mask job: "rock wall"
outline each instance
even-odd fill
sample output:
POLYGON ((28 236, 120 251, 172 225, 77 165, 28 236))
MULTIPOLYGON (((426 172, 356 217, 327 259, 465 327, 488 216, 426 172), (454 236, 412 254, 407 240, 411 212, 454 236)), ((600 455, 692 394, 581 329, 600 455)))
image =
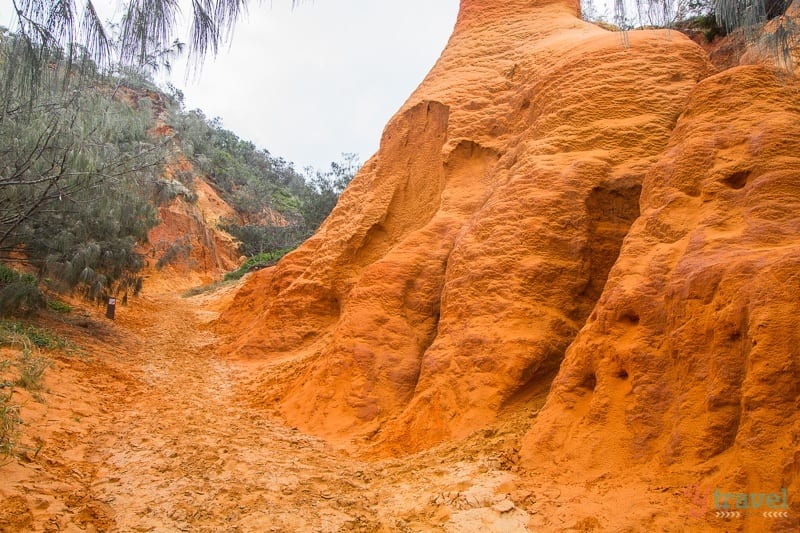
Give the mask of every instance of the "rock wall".
POLYGON ((682 471, 684 484, 701 483, 729 492, 756 493, 788 491, 794 516, 778 522, 750 514, 746 517, 752 530, 796 530, 800 525, 800 316, 800 119, 800 96, 796 85, 761 67, 739 67, 706 79, 696 87, 664 153, 648 173, 642 189, 642 213, 631 228, 597 306, 568 351, 545 406, 526 439, 525 454, 528 465, 540 464, 543 456, 569 466, 571 472, 603 467, 622 472, 635 463, 652 472, 682 471))
POLYGON ((365 165, 319 232, 274 269, 253 277, 222 321, 221 329, 237 333, 233 349, 244 355, 275 358, 304 357, 299 373, 274 398, 285 418, 301 428, 333 438, 370 434, 390 451, 412 452, 445 439, 462 436, 487 423, 511 397, 550 378, 598 299, 628 229, 639 214, 639 192, 646 173, 663 150, 693 86, 712 71, 703 51, 677 32, 611 33, 577 19, 575 6, 559 2, 464 0, 452 37, 436 66, 386 127, 378 153, 365 165))
POLYGON ((705 52, 678 32, 610 33, 577 19, 575 4, 537 0, 463 0, 455 30, 438 63, 385 129, 378 153, 364 166, 318 233, 274 268, 256 273, 244 287, 217 326, 230 335, 232 353, 282 363, 258 400, 274 406, 291 424, 333 440, 363 437, 378 453, 411 453, 487 425, 511 400, 552 384, 548 400, 522 444, 522 464, 534 491, 557 485, 561 496, 540 506, 538 527, 549 531, 582 516, 575 527, 690 529, 797 530, 800 526, 800 236, 800 99, 796 80, 761 66, 742 66, 715 75, 705 52), (711 496, 714 489, 747 494, 787 491, 790 516, 774 519, 751 513, 735 524, 715 517, 711 496))
MULTIPOLYGON (((218 278, 225 272, 235 269, 239 262, 238 245, 231 236, 217 227, 221 218, 237 218, 237 212, 223 200, 210 184, 202 176, 194 176, 193 193, 197 198, 191 200, 184 195, 179 195, 158 206, 158 224, 148 232, 148 241, 141 250, 147 260, 150 278, 168 278, 180 284, 208 283, 218 278)), ((195 173, 191 162, 183 157, 166 168, 164 180, 172 180, 174 172, 195 173)))
POLYGON ((549 517, 585 515, 585 523, 620 530, 645 523, 668 530, 730 526, 713 517, 710 489, 747 493, 787 491, 791 516, 767 521, 753 513, 732 528, 797 530, 800 513, 800 340, 797 326, 800 309, 800 97, 795 79, 762 66, 742 66, 715 75, 705 52, 678 32, 611 33, 578 20, 574 4, 536 0, 463 0, 454 32, 438 63, 385 129, 379 151, 362 169, 318 233, 274 268, 254 274, 217 325, 231 336, 231 352, 281 363, 288 370, 273 379, 259 399, 274 406, 292 424, 335 441, 364 437, 381 453, 406 454, 484 427, 514 398, 552 383, 548 400, 525 439, 521 457, 530 479, 555 479, 565 495, 540 513, 542 528, 563 527, 549 517), (697 488, 688 498, 681 492, 686 485, 697 488), (610 497, 625 509, 603 505, 610 497))

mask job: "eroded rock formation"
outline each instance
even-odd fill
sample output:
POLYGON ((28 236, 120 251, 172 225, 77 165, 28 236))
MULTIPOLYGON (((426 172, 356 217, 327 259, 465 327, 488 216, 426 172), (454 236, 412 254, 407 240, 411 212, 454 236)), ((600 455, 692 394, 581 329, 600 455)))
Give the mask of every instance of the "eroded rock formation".
MULTIPOLYGON (((151 275, 156 275, 165 268, 195 282, 200 281, 209 283, 226 271, 233 270, 240 261, 237 244, 231 236, 217 227, 222 218, 236 218, 236 213, 203 177, 195 176, 193 193, 177 183, 186 192, 162 202, 158 207, 158 224, 148 232, 148 243, 141 250, 147 259, 151 275), (187 198, 190 193, 196 198, 187 198)), ((188 160, 182 159, 174 166, 185 172, 193 172, 193 167, 188 160)), ((169 185, 174 168, 168 168, 164 179, 169 185)))
POLYGON ((577 19, 575 5, 563 2, 464 0, 453 35, 436 66, 385 129, 379 151, 363 168, 318 233, 274 268, 253 275, 219 323, 220 329, 236 335, 230 347, 240 355, 292 362, 292 378, 270 386, 267 397, 292 424, 335 440, 365 435, 385 453, 409 453, 486 425, 509 400, 556 377, 546 406, 526 438, 523 463, 531 469, 559 468, 581 484, 589 473, 602 480, 633 465, 671 471, 670 484, 698 480, 757 490, 788 487, 796 510, 800 459, 800 355, 797 328, 800 299, 800 153, 798 89, 794 81, 755 65, 715 74, 704 51, 679 33, 658 31, 611 33, 577 19))
POLYGON ((543 456, 587 468, 599 461, 623 470, 633 460, 658 471, 673 465, 687 472, 686 479, 716 487, 735 487, 741 493, 777 492, 782 487, 795 496, 800 492, 800 298, 800 96, 796 86, 760 67, 739 67, 706 79, 696 87, 664 153, 650 171, 643 185, 641 217, 634 223, 611 273, 600 301, 569 349, 546 405, 529 434, 524 449, 530 464, 537 464, 543 456))
POLYGON ((238 347, 241 352, 262 355, 305 352, 311 354, 304 371, 281 397, 281 410, 295 425, 330 436, 379 431, 382 440, 399 443, 398 451, 412 451, 450 437, 462 436, 486 423, 510 396, 540 379, 549 379, 597 300, 628 228, 637 216, 640 185, 648 168, 658 159, 693 86, 711 71, 703 50, 676 32, 634 32, 624 37, 578 20, 573 4, 526 1, 498 2, 464 1, 453 36, 432 72, 387 126, 378 152, 363 168, 317 235, 272 270, 254 278, 227 315, 228 322, 248 321, 238 347), (243 310, 259 310, 247 320, 243 310))

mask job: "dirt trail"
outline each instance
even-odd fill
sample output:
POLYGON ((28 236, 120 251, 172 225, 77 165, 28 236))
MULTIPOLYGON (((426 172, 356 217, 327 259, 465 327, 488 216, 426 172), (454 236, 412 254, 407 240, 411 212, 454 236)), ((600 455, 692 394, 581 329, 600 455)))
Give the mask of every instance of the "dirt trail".
POLYGON ((150 293, 119 310, 113 324, 93 312, 79 327, 58 326, 74 336, 89 358, 60 357, 48 377, 44 403, 24 401, 25 432, 18 456, 0 468, 0 530, 175 531, 522 531, 532 518, 525 508, 537 505, 534 497, 515 486, 516 443, 530 422, 530 405, 514 410, 494 428, 477 433, 467 440, 401 459, 373 461, 361 459, 289 427, 249 404, 246 390, 256 362, 229 360, 215 351, 216 336, 204 326, 216 316, 214 296, 183 298, 172 292, 150 293))

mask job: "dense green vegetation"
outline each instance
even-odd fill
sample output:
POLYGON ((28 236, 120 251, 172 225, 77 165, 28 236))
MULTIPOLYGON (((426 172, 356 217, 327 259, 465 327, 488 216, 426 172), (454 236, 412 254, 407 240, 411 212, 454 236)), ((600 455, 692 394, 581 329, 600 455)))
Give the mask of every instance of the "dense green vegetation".
POLYGON ((43 306, 45 302, 45 298, 38 286, 38 280, 35 276, 28 274, 23 274, 5 265, 0 264, 0 310, 12 310, 23 313, 28 313, 37 309, 43 306))
POLYGON ((235 218, 224 221, 224 228, 241 241, 241 253, 249 255, 292 249, 309 236, 327 215, 358 165, 355 156, 347 156, 344 163, 332 164, 331 171, 298 173, 291 164, 225 130, 218 119, 207 119, 202 112, 183 110, 181 94, 173 89, 167 93, 157 90, 146 69, 114 68, 101 72, 90 60, 75 68, 56 50, 47 50, 48 66, 32 86, 18 47, 31 45, 4 29, 0 29, 0 259, 5 265, 0 273, 0 312, 29 311, 46 304, 40 286, 59 292, 75 292, 91 300, 102 301, 112 295, 124 299, 142 288, 140 245, 157 222, 157 206, 179 197, 192 204, 197 198, 193 190, 195 175, 205 176, 238 213, 235 218), (192 162, 191 169, 165 177, 164 167, 184 158, 192 162))
MULTIPOLYGON (((164 140, 153 137, 148 131, 153 122, 150 100, 143 99, 133 106, 120 98, 123 79, 91 73, 82 76, 50 75, 42 78, 34 91, 14 79, 23 73, 12 68, 17 37, 2 31, 0 46, 0 196, 0 251, 9 259, 20 258, 41 277, 51 279, 55 288, 78 290, 88 298, 102 298, 111 293, 137 292, 142 280, 135 274, 143 263, 134 248, 156 222, 155 211, 150 203, 151 185, 159 173, 166 153, 164 140)), ((6 305, 14 301, 6 298, 10 289, 21 288, 19 283, 6 284, 1 298, 6 305)), ((68 67, 56 61, 50 65, 54 72, 68 67)))
MULTIPOLYGON (((174 130, 180 146, 180 152, 191 161, 195 170, 207 177, 221 195, 237 211, 237 218, 223 221, 222 228, 240 241, 241 254, 249 256, 294 248, 313 233, 329 214, 341 193, 357 171, 360 165, 356 154, 343 154, 342 162, 332 163, 328 172, 307 168, 301 175, 292 164, 245 140, 223 127, 219 119, 209 119, 199 110, 183 111, 180 105, 181 94, 173 92, 171 101, 177 104, 170 107, 167 122, 174 130)), ((191 182, 185 181, 186 186, 191 187, 191 182)))

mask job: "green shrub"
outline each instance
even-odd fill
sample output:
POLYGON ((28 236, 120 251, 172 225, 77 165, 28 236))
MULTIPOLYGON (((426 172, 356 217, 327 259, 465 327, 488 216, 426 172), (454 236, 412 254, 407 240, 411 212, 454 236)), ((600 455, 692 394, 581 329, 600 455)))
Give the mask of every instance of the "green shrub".
POLYGON ((255 224, 240 225, 233 221, 221 218, 219 228, 228 233, 239 241, 239 252, 243 255, 250 257, 267 253, 282 252, 281 256, 286 254, 285 250, 293 249, 310 235, 304 225, 293 225, 279 226, 255 224))
POLYGON ((38 286, 38 279, 33 275, 21 273, 5 265, 0 264, 0 314, 7 314, 28 313, 45 306, 45 298, 38 286))
POLYGON ((177 197, 183 197, 188 203, 193 204, 197 202, 198 198, 197 194, 180 181, 176 180, 169 180, 164 178, 160 178, 155 181, 155 199, 157 205, 164 205, 168 204, 177 197))
POLYGON ((72 310, 72 306, 64 302, 57 300, 47 300, 47 307, 56 312, 64 314, 69 314, 72 310))
MULTIPOLYGON (((41 85, 32 93, 14 89, 14 80, 5 80, 0 86, 2 117, 0 121, 0 246, 5 250, 24 247, 26 258, 39 274, 51 278, 57 290, 78 291, 87 298, 102 301, 110 294, 136 294, 142 278, 136 273, 145 265, 137 246, 146 240, 148 231, 157 224, 157 210, 151 206, 170 140, 152 132, 156 123, 150 96, 137 94, 123 86, 120 78, 93 76, 64 76, 60 82, 44 76, 41 85)), ((12 308, 45 303, 25 284, 11 287, 3 301, 12 308)), ((0 56, 8 59, 15 37, 0 40, 0 56)), ((47 62, 55 77, 63 76, 66 66, 55 59, 47 62)), ((13 61, 0 61, 3 71, 13 61)))
POLYGON ((228 273, 224 276, 224 280, 238 280, 245 274, 251 271, 274 265, 279 260, 291 250, 289 249, 283 249, 274 251, 262 253, 249 258, 236 270, 228 273))
POLYGON ((5 265, 0 264, 0 283, 6 284, 11 283, 18 281, 20 277, 20 273, 13 269, 5 265))
POLYGON ((187 259, 190 255, 193 247, 188 237, 184 237, 171 245, 158 260, 155 267, 160 270, 166 266, 181 260, 187 259))

